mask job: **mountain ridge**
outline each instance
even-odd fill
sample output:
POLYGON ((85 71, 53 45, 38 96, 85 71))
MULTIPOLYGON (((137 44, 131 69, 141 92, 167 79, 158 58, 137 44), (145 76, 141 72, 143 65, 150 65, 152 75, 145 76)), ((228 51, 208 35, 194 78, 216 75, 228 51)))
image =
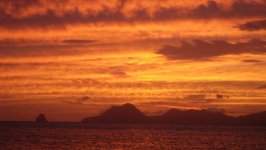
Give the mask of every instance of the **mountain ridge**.
POLYGON ((114 106, 106 110, 105 112, 98 116, 84 118, 81 122, 84 123, 103 123, 126 124, 178 124, 201 125, 259 125, 266 126, 266 111, 236 117, 228 116, 221 112, 213 112, 206 110, 188 110, 184 111, 175 109, 171 109, 167 111, 162 115, 154 116, 147 116, 132 104, 128 103, 120 106, 114 106))

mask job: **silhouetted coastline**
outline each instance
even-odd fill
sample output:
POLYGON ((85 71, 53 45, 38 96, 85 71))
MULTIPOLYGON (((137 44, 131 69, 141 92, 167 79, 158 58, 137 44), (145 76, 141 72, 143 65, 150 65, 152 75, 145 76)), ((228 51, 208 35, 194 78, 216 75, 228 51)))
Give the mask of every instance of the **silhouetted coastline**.
POLYGON ((213 112, 206 110, 189 110, 183 111, 175 109, 171 109, 162 115, 158 116, 147 116, 133 105, 128 103, 121 106, 114 106, 109 109, 107 109, 104 113, 99 116, 89 117, 85 118, 80 122, 85 123, 103 123, 110 124, 108 123, 121 124, 175 124, 198 125, 247 125, 262 126, 266 126, 266 111, 237 117, 228 116, 220 112, 213 112))

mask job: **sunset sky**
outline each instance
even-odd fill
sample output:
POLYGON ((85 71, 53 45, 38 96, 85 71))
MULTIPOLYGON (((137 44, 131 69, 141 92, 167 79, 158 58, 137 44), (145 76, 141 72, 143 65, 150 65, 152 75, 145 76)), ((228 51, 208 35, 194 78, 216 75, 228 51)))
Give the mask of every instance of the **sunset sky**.
POLYGON ((96 115, 112 105, 131 103, 135 105, 148 115, 158 115, 171 108, 185 109, 207 109, 213 111, 220 111, 234 116, 262 111, 266 111, 266 0, 136 0, 0 0, 0 120, 33 120, 40 113, 44 113, 50 121, 79 121, 84 117, 96 115))

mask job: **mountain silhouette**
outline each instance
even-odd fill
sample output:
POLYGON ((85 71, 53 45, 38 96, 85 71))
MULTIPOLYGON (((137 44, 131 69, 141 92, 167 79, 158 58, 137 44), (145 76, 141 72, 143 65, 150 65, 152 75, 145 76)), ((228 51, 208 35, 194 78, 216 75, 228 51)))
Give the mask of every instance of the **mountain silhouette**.
POLYGON ((220 112, 212 112, 205 110, 190 110, 184 111, 173 109, 171 109, 164 114, 158 118, 158 122, 170 124, 220 124, 233 123, 233 118, 229 116, 227 116, 220 112))
POLYGON ((206 110, 189 110, 183 111, 175 109, 171 109, 167 111, 167 112, 160 116, 147 116, 139 110, 132 104, 125 104, 121 106, 114 106, 106 110, 102 115, 93 117, 88 117, 82 120, 83 123, 115 123, 128 124, 132 123, 147 124, 179 124, 202 125, 262 125, 266 126, 266 112, 255 113, 249 115, 236 117, 228 116, 220 112, 213 112, 206 110))
POLYGON ((47 123, 48 121, 45 116, 44 114, 41 114, 37 116, 35 122, 40 123, 47 123))
POLYGON ((107 110, 101 115, 97 117, 89 117, 84 119, 83 122, 92 122, 99 123, 97 122, 106 123, 142 123, 146 121, 147 119, 146 115, 136 108, 134 105, 128 103, 121 106, 114 106, 107 110))
POLYGON ((244 125, 262 125, 266 126, 266 111, 265 111, 263 112, 262 112, 251 114, 244 116, 239 116, 237 119, 239 124, 244 125))

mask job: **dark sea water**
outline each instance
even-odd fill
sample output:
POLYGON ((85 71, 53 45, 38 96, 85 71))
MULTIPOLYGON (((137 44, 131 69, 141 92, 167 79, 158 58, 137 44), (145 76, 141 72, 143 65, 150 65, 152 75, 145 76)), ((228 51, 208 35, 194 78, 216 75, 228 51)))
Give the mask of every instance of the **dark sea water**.
POLYGON ((80 150, 91 149, 136 149, 140 150, 145 149, 179 149, 183 150, 200 149, 222 149, 243 150, 241 149, 251 150, 256 149, 261 150, 266 149, 266 127, 250 127, 228 126, 196 126, 174 125, 95 125, 91 125, 72 123, 52 123, 44 125, 32 123, 12 123, 2 122, 0 125, 0 149, 6 150, 11 149, 27 150, 52 149, 80 150))

